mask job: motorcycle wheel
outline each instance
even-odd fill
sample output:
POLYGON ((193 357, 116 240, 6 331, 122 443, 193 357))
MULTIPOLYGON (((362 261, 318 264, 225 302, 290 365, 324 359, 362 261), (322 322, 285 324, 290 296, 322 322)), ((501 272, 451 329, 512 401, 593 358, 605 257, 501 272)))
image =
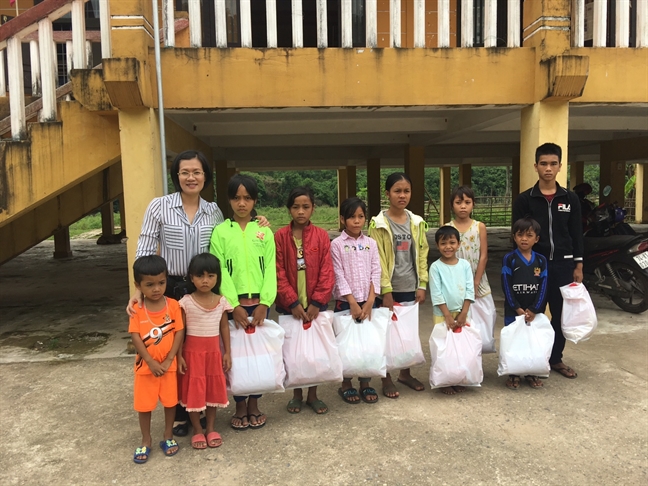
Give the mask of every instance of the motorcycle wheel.
POLYGON ((613 263, 612 267, 619 279, 621 286, 628 291, 627 297, 612 296, 612 301, 624 311, 637 314, 648 310, 648 278, 638 270, 628 265, 621 263, 613 263))

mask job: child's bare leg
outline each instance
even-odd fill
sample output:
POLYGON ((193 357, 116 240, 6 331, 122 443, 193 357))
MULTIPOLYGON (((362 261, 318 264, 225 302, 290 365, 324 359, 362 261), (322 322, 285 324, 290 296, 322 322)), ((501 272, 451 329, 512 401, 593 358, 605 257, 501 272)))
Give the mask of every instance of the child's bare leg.
POLYGON ((317 386, 313 386, 308 388, 307 404, 310 405, 317 414, 323 414, 327 412, 328 408, 324 402, 318 399, 317 394, 317 386))
POLYGON ((173 430, 172 432, 175 416, 175 406, 171 407, 164 407, 165 424, 164 437, 168 444, 171 440, 175 445, 169 447, 165 451, 166 455, 169 456, 174 455, 178 450, 178 446, 173 438, 173 430))
POLYGON ((418 380, 411 375, 410 367, 406 369, 402 369, 399 374, 398 381, 406 385, 416 391, 424 391, 424 385, 418 380))
MULTIPOLYGON (((188 412, 194 435, 195 436, 203 433, 202 427, 200 423, 200 412, 188 412)), ((191 444, 193 448, 200 449, 206 449, 207 445, 204 439, 194 441, 193 438, 191 444)))
POLYGON ((236 408, 235 415, 231 419, 231 424, 235 429, 247 428, 249 424, 247 414, 248 416, 247 407, 247 400, 243 399, 236 402, 236 408))
POLYGON ((399 393, 396 388, 389 373, 387 373, 385 378, 381 378, 382 384, 382 389, 383 395, 389 398, 393 398, 394 399, 399 397, 399 393))
POLYGON ((260 426, 265 423, 267 418, 265 414, 259 410, 258 405, 258 398, 253 398, 251 395, 248 400, 247 413, 249 418, 250 426, 252 427, 256 426, 260 426))
POLYGON ((142 441, 141 445, 145 446, 150 448, 152 443, 151 430, 151 412, 139 412, 139 422, 142 435, 142 441))

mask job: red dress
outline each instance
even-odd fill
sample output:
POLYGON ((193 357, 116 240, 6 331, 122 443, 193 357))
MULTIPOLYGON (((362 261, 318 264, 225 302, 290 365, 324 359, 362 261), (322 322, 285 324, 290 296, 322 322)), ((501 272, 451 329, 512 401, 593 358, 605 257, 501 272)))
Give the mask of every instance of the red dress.
POLYGON ((184 376, 178 373, 180 403, 190 412, 199 412, 205 410, 207 406, 214 407, 225 407, 229 404, 227 396, 225 375, 223 371, 219 332, 222 313, 232 310, 225 297, 221 297, 218 305, 212 309, 207 309, 199 305, 191 295, 186 295, 180 301, 180 305, 185 312, 186 320, 186 335, 182 354, 187 366, 184 376))

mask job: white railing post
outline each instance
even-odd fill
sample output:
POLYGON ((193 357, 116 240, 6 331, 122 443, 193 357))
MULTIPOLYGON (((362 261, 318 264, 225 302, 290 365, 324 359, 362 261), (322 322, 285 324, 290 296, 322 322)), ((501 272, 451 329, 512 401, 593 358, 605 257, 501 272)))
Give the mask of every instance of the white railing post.
POLYGON ((9 93, 12 139, 17 141, 26 137, 26 128, 24 90, 22 50, 21 39, 15 36, 7 39, 7 50, 9 81, 9 93))
POLYGON ((636 20, 637 18, 636 27, 636 47, 640 48, 644 48, 648 47, 648 2, 644 1, 638 1, 637 4, 636 20))
POLYGON ((110 10, 109 0, 99 0, 100 16, 101 47, 101 52, 102 58, 108 58, 112 57, 111 40, 110 10))
POLYGON ((438 48, 445 48, 450 47, 450 0, 438 0, 438 48))
POLYGON ((76 69, 85 69, 87 65, 85 45, 86 30, 85 25, 85 0, 73 0, 71 13, 72 19, 72 40, 73 46, 72 50, 73 58, 72 67, 76 69))
POLYGON ((520 47, 521 28, 520 25, 520 16, 521 12, 520 7, 520 0, 508 0, 507 13, 507 45, 509 48, 520 47))
POLYGON ((37 40, 31 40, 29 44, 30 44, 30 52, 31 74, 31 86, 32 96, 41 96, 41 75, 39 53, 39 46, 37 40))
POLYGON ((377 45, 377 0, 366 0, 365 10, 366 18, 366 48, 375 48, 377 45))
POLYGON ((630 0, 616 0, 616 17, 615 40, 615 47, 629 47, 630 23, 630 0))
POLYGON ((317 35, 317 48, 328 48, 328 40, 327 5, 327 0, 317 0, 316 5, 316 13, 317 35))
POLYGON ((351 0, 341 0, 341 44, 342 48, 353 48, 352 18, 352 7, 351 0))
POLYGON ((594 0, 593 29, 593 47, 606 47, 607 21, 607 0, 594 0))
POLYGON ((425 48, 425 0, 414 0, 414 48, 425 48))
MULTIPOLYGON (((175 10, 174 6, 175 0, 163 0, 162 5, 162 19, 163 29, 164 47, 175 47, 175 10)), ((158 37, 158 33, 154 33, 154 41, 159 43, 158 37)))
POLYGON ((293 48, 303 48, 303 13, 302 0, 292 0, 292 20, 293 48))
POLYGON ((474 9, 473 0, 461 0, 461 47, 473 47, 474 43, 474 9))
POLYGON ((216 47, 221 48, 227 48, 228 41, 227 40, 227 27, 226 6, 225 4, 226 0, 214 0, 215 18, 216 47))
POLYGON ((390 47, 395 48, 401 48, 401 0, 390 0, 390 47))
POLYGON ((52 31, 52 22, 49 18, 45 18, 38 22, 38 46, 40 50, 41 66, 41 86, 43 93, 42 99, 43 105, 39 120, 43 122, 50 121, 56 121, 56 80, 57 76, 56 59, 56 46, 54 43, 54 34, 52 31))
POLYGON ((73 52, 74 48, 73 41, 65 41, 66 51, 66 79, 68 83, 70 80, 70 73, 73 66, 73 52))
POLYGON ((190 42, 190 46, 194 48, 202 47, 202 31, 201 8, 201 4, 200 0, 189 0, 188 5, 189 26, 190 42))
POLYGON ((0 48, 0 97, 6 97, 7 95, 6 77, 5 62, 5 50, 0 48))
POLYGON ((90 40, 86 40, 85 42, 86 58, 86 67, 87 69, 91 69, 94 67, 93 58, 92 42, 90 40))
POLYGON ((488 48, 497 46, 497 0, 485 0, 484 9, 484 47, 488 48))
POLYGON ((267 48, 277 48, 277 16, 276 0, 266 0, 266 17, 267 39, 267 48))
POLYGON ((572 5, 572 47, 584 47, 585 25, 585 0, 573 0, 572 5))
POLYGON ((252 48, 252 38, 251 9, 250 0, 240 0, 240 8, 239 12, 240 16, 241 40, 241 46, 245 48, 252 48))

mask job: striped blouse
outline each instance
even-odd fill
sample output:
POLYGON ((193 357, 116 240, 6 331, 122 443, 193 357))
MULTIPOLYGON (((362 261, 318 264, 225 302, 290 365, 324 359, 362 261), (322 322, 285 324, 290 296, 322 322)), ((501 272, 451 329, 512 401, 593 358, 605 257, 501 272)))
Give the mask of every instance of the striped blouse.
POLYGON ((209 251, 210 238, 214 227, 223 222, 223 215, 216 203, 210 203, 201 198, 199 204, 199 208, 191 224, 183 208, 180 192, 169 195, 153 199, 146 210, 138 242, 135 259, 143 256, 156 254, 159 246, 161 255, 167 263, 169 275, 176 276, 186 276, 190 259, 195 255, 209 251))

